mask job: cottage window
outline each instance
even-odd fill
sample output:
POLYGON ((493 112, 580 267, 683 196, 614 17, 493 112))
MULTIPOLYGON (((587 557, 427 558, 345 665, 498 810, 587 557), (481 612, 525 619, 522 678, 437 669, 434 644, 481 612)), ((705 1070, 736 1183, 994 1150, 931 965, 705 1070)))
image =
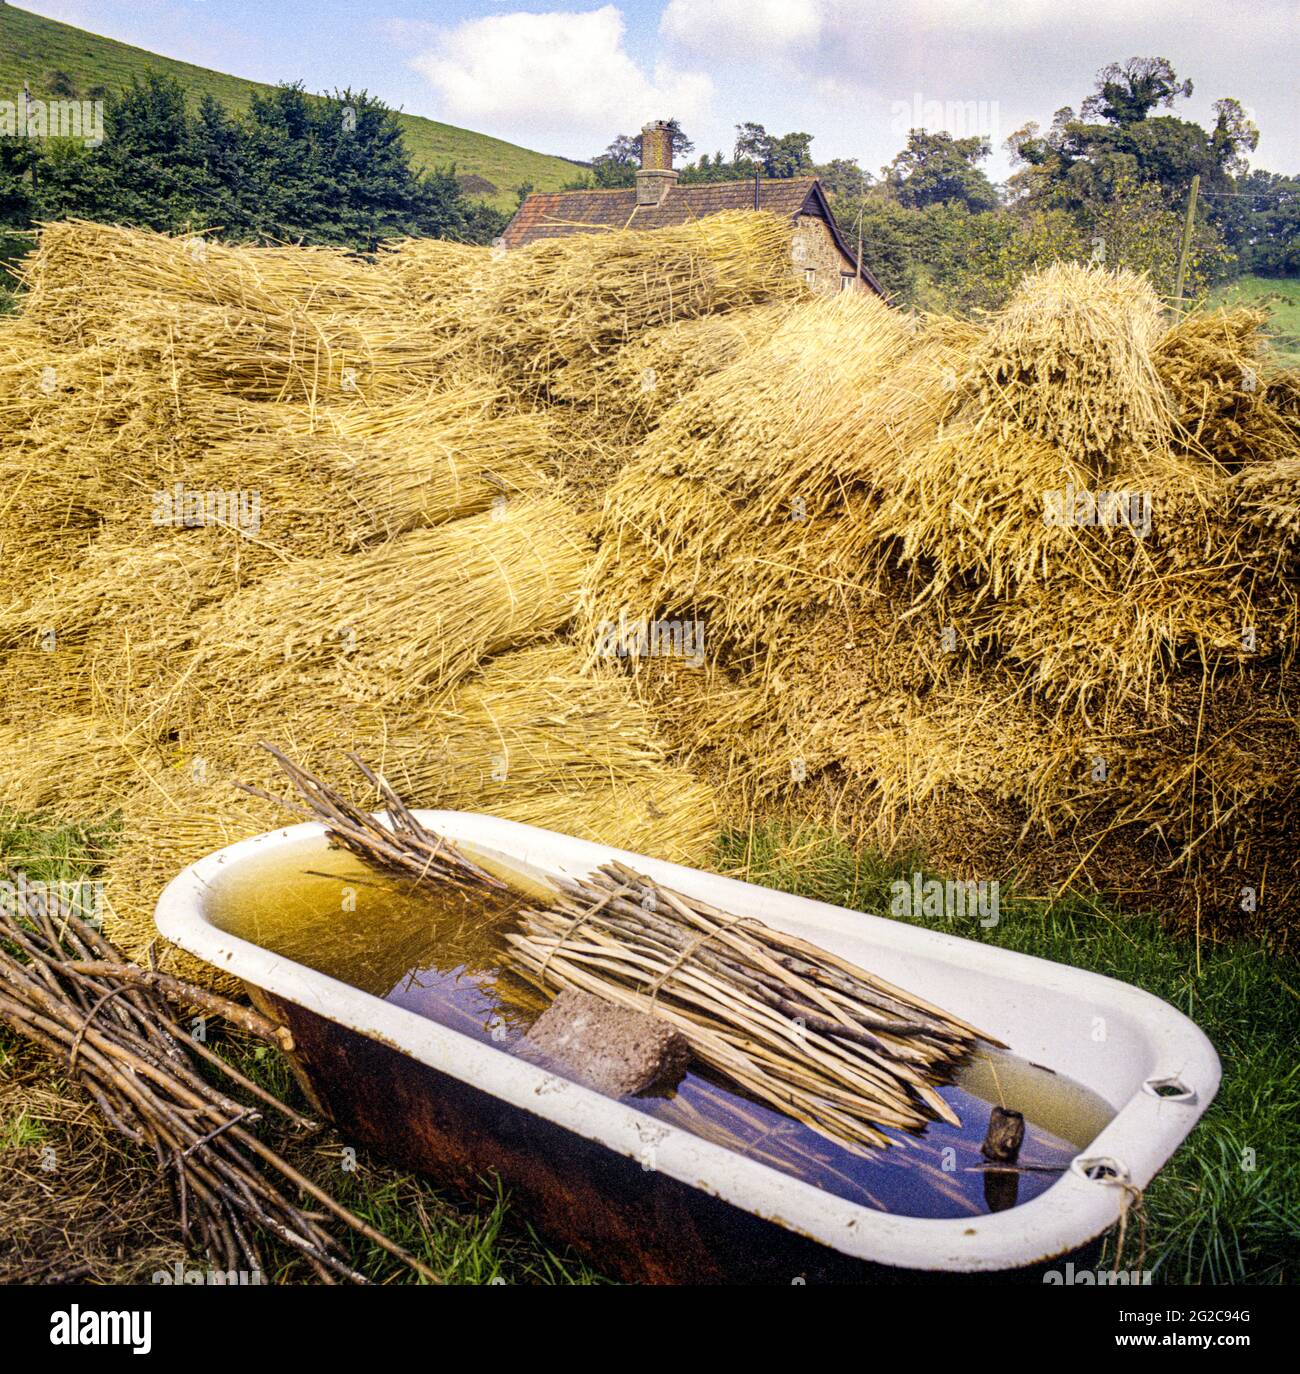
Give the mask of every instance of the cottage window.
POLYGON ((816 272, 815 268, 810 267, 804 269, 804 278, 807 285, 812 286, 815 284, 816 272))
POLYGON ((854 274, 842 273, 841 278, 841 291, 852 289, 855 278, 854 274))

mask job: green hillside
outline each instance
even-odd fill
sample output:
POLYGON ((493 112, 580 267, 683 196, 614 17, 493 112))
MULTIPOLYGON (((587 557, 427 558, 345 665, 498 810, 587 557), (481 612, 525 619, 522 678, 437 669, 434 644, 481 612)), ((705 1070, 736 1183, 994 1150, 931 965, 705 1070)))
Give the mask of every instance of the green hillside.
MULTIPOLYGON (((253 92, 271 89, 264 85, 161 56, 0 3, 0 99, 14 99, 26 80, 34 98, 58 97, 57 74, 69 77, 78 97, 91 100, 150 72, 177 78, 196 100, 207 92, 234 111, 245 109, 253 92)), ((534 152, 506 142, 418 116, 400 114, 406 141, 415 163, 431 168, 454 163, 460 176, 482 178, 496 188, 493 193, 469 180, 465 190, 503 209, 512 209, 516 201, 511 188, 527 182, 539 190, 557 189, 577 174, 575 164, 558 157, 534 152)))

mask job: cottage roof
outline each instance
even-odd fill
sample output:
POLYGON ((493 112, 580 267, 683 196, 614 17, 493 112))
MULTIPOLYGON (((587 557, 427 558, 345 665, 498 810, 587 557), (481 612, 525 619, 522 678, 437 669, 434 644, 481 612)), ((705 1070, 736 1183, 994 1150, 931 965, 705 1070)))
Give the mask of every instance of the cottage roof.
MULTIPOLYGON (((609 189, 530 193, 502 235, 505 246, 511 249, 541 240, 564 237, 577 233, 626 229, 654 229, 681 225, 724 211, 758 208, 792 220, 802 212, 825 220, 838 247, 851 264, 857 261, 835 221, 817 177, 802 177, 672 185, 657 205, 638 205, 635 187, 609 189)), ((874 289, 884 295, 882 286, 863 264, 862 277, 874 289)))

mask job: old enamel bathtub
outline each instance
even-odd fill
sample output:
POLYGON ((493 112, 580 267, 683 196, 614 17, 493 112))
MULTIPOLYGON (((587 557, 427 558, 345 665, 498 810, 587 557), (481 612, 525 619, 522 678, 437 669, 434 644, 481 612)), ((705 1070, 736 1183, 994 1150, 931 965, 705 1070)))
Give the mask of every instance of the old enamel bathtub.
POLYGON ((1113 1119, 1050 1188, 1029 1202, 990 1215, 941 1220, 892 1215, 851 1202, 547 1072, 541 1068, 222 931, 205 919, 205 896, 214 878, 277 847, 324 835, 319 825, 296 825, 237 843, 193 864, 170 883, 156 907, 156 926, 167 939, 246 983, 261 1008, 291 1029, 298 1075, 345 1138, 455 1185, 470 1187, 498 1174, 518 1208, 546 1234, 570 1244, 603 1272, 638 1282, 891 1280, 1000 1274, 1033 1279, 1064 1256, 1087 1256, 1120 1215, 1127 1192, 1145 1187, 1188 1134, 1215 1094, 1221 1073, 1216 1053, 1201 1031, 1174 1008, 1134 987, 1077 969, 479 814, 418 811, 422 823, 493 862, 544 875, 584 875, 612 857, 725 910, 743 911, 860 963, 999 1036, 1021 1056, 1079 1081, 1115 1109, 1113 1119))

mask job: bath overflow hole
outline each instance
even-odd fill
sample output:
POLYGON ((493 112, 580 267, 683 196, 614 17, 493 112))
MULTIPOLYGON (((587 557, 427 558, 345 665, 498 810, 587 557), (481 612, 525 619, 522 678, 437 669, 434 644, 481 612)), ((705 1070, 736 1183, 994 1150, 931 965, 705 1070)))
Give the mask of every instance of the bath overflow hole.
POLYGON ((1088 1158, 1076 1157, 1071 1164, 1071 1170, 1090 1181, 1107 1183, 1125 1181, 1128 1177, 1127 1167, 1118 1160, 1108 1157, 1096 1157, 1088 1158))
POLYGON ((1145 1090, 1152 1095, 1166 1099, 1187 1102, 1195 1101, 1196 1093, 1176 1077, 1148 1080, 1144 1085, 1145 1090))

